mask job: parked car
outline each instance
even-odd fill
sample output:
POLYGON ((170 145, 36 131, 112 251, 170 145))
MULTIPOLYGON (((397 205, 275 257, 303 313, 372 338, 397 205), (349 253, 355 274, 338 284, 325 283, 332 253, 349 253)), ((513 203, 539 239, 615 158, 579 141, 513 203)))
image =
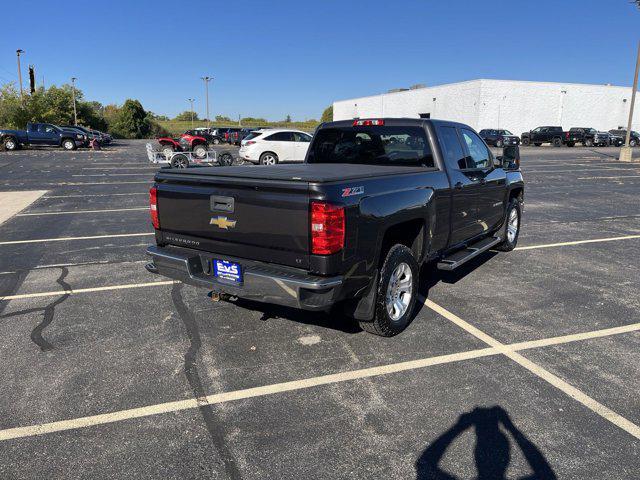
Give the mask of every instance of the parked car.
POLYGON ((56 146, 64 148, 66 150, 74 150, 87 142, 87 137, 81 132, 65 130, 61 127, 47 123, 27 123, 26 130, 0 130, 0 142, 6 150, 15 150, 22 147, 37 146, 56 146))
POLYGON ((420 264, 433 263, 443 270, 454 270, 489 249, 514 250, 520 232, 524 182, 519 167, 517 146, 505 147, 504 156, 495 158, 482 139, 467 125, 446 121, 404 118, 400 119, 363 119, 325 123, 316 131, 304 164, 255 168, 240 167, 188 169, 180 172, 159 171, 150 192, 150 213, 157 243, 146 250, 153 260, 146 265, 147 271, 211 290, 213 297, 224 294, 308 310, 326 310, 337 304, 367 331, 382 336, 396 335, 409 325, 419 296, 420 264))
POLYGON ((480 137, 484 140, 487 145, 494 146, 500 148, 504 147, 506 145, 520 145, 520 138, 509 131, 502 129, 484 129, 479 132, 480 137))
MULTIPOLYGON (((631 131, 629 146, 634 147, 640 145, 640 133, 635 131, 631 131)), ((623 143, 626 142, 627 129, 614 129, 609 131, 609 133, 619 136, 623 138, 623 143)))
POLYGON ((99 139, 99 135, 98 135, 92 130, 82 126, 76 125, 62 125, 61 128, 66 129, 71 129, 78 130, 85 135, 86 135, 87 139, 87 145, 91 140, 98 139, 99 139))
POLYGON ((554 146, 558 147, 562 145, 565 135, 561 127, 557 126, 542 126, 521 134, 521 141, 523 145, 528 145, 532 144, 536 146, 540 146, 544 143, 550 143, 554 146))
POLYGON ((161 151, 167 156, 176 151, 188 152, 188 151, 192 152, 195 157, 201 159, 206 157, 208 149, 208 143, 205 137, 193 135, 184 132, 179 138, 161 137, 157 139, 161 146, 161 151))
POLYGON ((273 165, 283 161, 289 162, 294 161, 302 162, 304 160, 312 138, 308 133, 296 130, 280 129, 266 129, 264 130, 254 131, 243 140, 239 153, 241 159, 248 162, 265 165, 273 165))
POLYGON ((583 127, 572 127, 565 134, 564 143, 569 147, 573 147, 577 142, 587 147, 608 145, 610 140, 608 132, 598 132, 595 128, 583 127))
POLYGON ((80 134, 84 136, 85 138, 85 142, 81 145, 77 145, 80 147, 88 147, 90 144, 90 140, 83 130, 73 127, 60 127, 62 130, 70 133, 73 135, 80 134))
POLYGON ((196 137, 201 137, 205 139, 208 144, 208 149, 212 145, 216 145, 221 144, 223 140, 219 135, 213 134, 210 130, 206 129, 195 129, 193 130, 189 130, 184 133, 184 135, 190 135, 196 137))
POLYGON ((609 144, 613 146, 619 147, 623 145, 625 141, 625 137, 608 132, 602 132, 609 135, 609 140, 610 138, 609 144))

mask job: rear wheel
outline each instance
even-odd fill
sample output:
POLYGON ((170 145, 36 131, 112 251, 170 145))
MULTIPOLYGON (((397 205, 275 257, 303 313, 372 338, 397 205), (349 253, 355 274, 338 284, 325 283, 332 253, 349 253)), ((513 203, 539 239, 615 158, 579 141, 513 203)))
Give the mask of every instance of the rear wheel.
POLYGON ((554 138, 552 141, 552 145, 555 147, 560 147, 562 144, 562 139, 560 138, 554 138))
POLYGON ((188 155, 181 153, 178 154, 174 155, 172 159, 171 160, 171 167, 174 168, 187 168, 189 164, 189 160, 187 156, 188 155))
POLYGON ((497 140, 495 146, 498 148, 502 148, 504 144, 503 141, 504 140, 497 140))
POLYGON ((527 146, 531 145, 530 144, 530 139, 526 137, 524 138, 522 138, 522 145, 527 146))
POLYGON ((521 201, 517 198, 512 198, 508 205, 506 215, 506 220, 505 237, 504 241, 497 246, 496 249, 502 251, 512 251, 516 246, 519 235, 521 220, 521 201))
POLYGON ((174 151, 174 147, 171 145, 167 145, 169 144, 165 145, 162 145, 161 150, 161 151, 167 158, 171 156, 171 155, 174 151))
POLYGON ((377 289, 377 297, 374 318, 370 321, 359 321, 360 327, 367 332, 382 336, 389 337, 399 334, 410 324, 418 292, 419 267, 410 249, 406 245, 396 244, 388 251, 381 269, 377 289))
POLYGON ((62 147, 66 150, 71 151, 69 150, 74 150, 76 149, 76 145, 74 141, 70 139, 63 139, 62 142, 62 147))
POLYGON ((216 145, 220 144, 220 139, 216 137, 212 141, 213 144, 216 145))
POLYGON ((260 164, 265 165, 275 165, 279 162, 278 157, 275 153, 270 152, 266 152, 261 155, 259 160, 260 164))
POLYGON ((18 149, 18 144, 16 140, 12 137, 9 137, 5 139, 3 143, 5 150, 9 151, 13 151, 18 149))

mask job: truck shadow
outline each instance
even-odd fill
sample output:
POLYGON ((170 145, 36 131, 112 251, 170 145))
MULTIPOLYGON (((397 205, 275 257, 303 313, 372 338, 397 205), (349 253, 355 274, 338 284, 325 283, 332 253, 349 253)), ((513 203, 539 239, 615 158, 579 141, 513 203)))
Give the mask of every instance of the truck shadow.
POLYGON ((462 477, 458 477, 446 471, 440 464, 449 446, 469 429, 473 429, 476 437, 473 453, 478 480, 499 480, 506 479, 506 473, 511 461, 512 444, 519 449, 527 464, 531 473, 517 478, 524 480, 552 480, 558 477, 538 447, 516 427, 506 411, 500 405, 487 408, 476 407, 471 411, 460 415, 456 423, 426 447, 415 464, 416 480, 455 480, 459 478, 469 478, 467 473, 462 477))

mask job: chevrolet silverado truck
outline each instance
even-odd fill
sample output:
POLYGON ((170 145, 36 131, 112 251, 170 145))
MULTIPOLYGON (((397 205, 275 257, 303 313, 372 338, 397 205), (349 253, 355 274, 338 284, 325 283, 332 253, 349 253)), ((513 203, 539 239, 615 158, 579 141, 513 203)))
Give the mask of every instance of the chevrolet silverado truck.
POLYGON ((437 120, 384 118, 324 123, 317 130, 303 164, 254 167, 200 168, 158 172, 150 192, 150 209, 156 244, 146 250, 153 260, 145 266, 148 271, 226 295, 309 310, 326 310, 339 305, 347 315, 358 320, 365 331, 390 337, 402 331, 410 323, 418 297, 420 264, 431 261, 441 270, 453 270, 491 248, 508 252, 516 246, 520 229, 524 190, 517 146, 505 147, 503 156, 495 157, 473 128, 457 123, 437 120))
POLYGON ((66 130, 58 126, 46 123, 28 123, 26 130, 0 130, 0 142, 6 150, 10 151, 18 149, 22 147, 37 146, 55 146, 64 148, 66 150, 74 150, 78 147, 84 145, 87 141, 87 137, 82 132, 66 130))

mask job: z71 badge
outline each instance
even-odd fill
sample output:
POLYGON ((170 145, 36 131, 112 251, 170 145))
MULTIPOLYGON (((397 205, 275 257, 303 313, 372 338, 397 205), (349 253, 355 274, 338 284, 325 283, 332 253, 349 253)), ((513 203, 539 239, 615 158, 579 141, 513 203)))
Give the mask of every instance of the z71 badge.
POLYGON ((351 196, 364 194, 364 186, 357 186, 353 187, 349 187, 342 189, 342 197, 347 197, 351 196))

